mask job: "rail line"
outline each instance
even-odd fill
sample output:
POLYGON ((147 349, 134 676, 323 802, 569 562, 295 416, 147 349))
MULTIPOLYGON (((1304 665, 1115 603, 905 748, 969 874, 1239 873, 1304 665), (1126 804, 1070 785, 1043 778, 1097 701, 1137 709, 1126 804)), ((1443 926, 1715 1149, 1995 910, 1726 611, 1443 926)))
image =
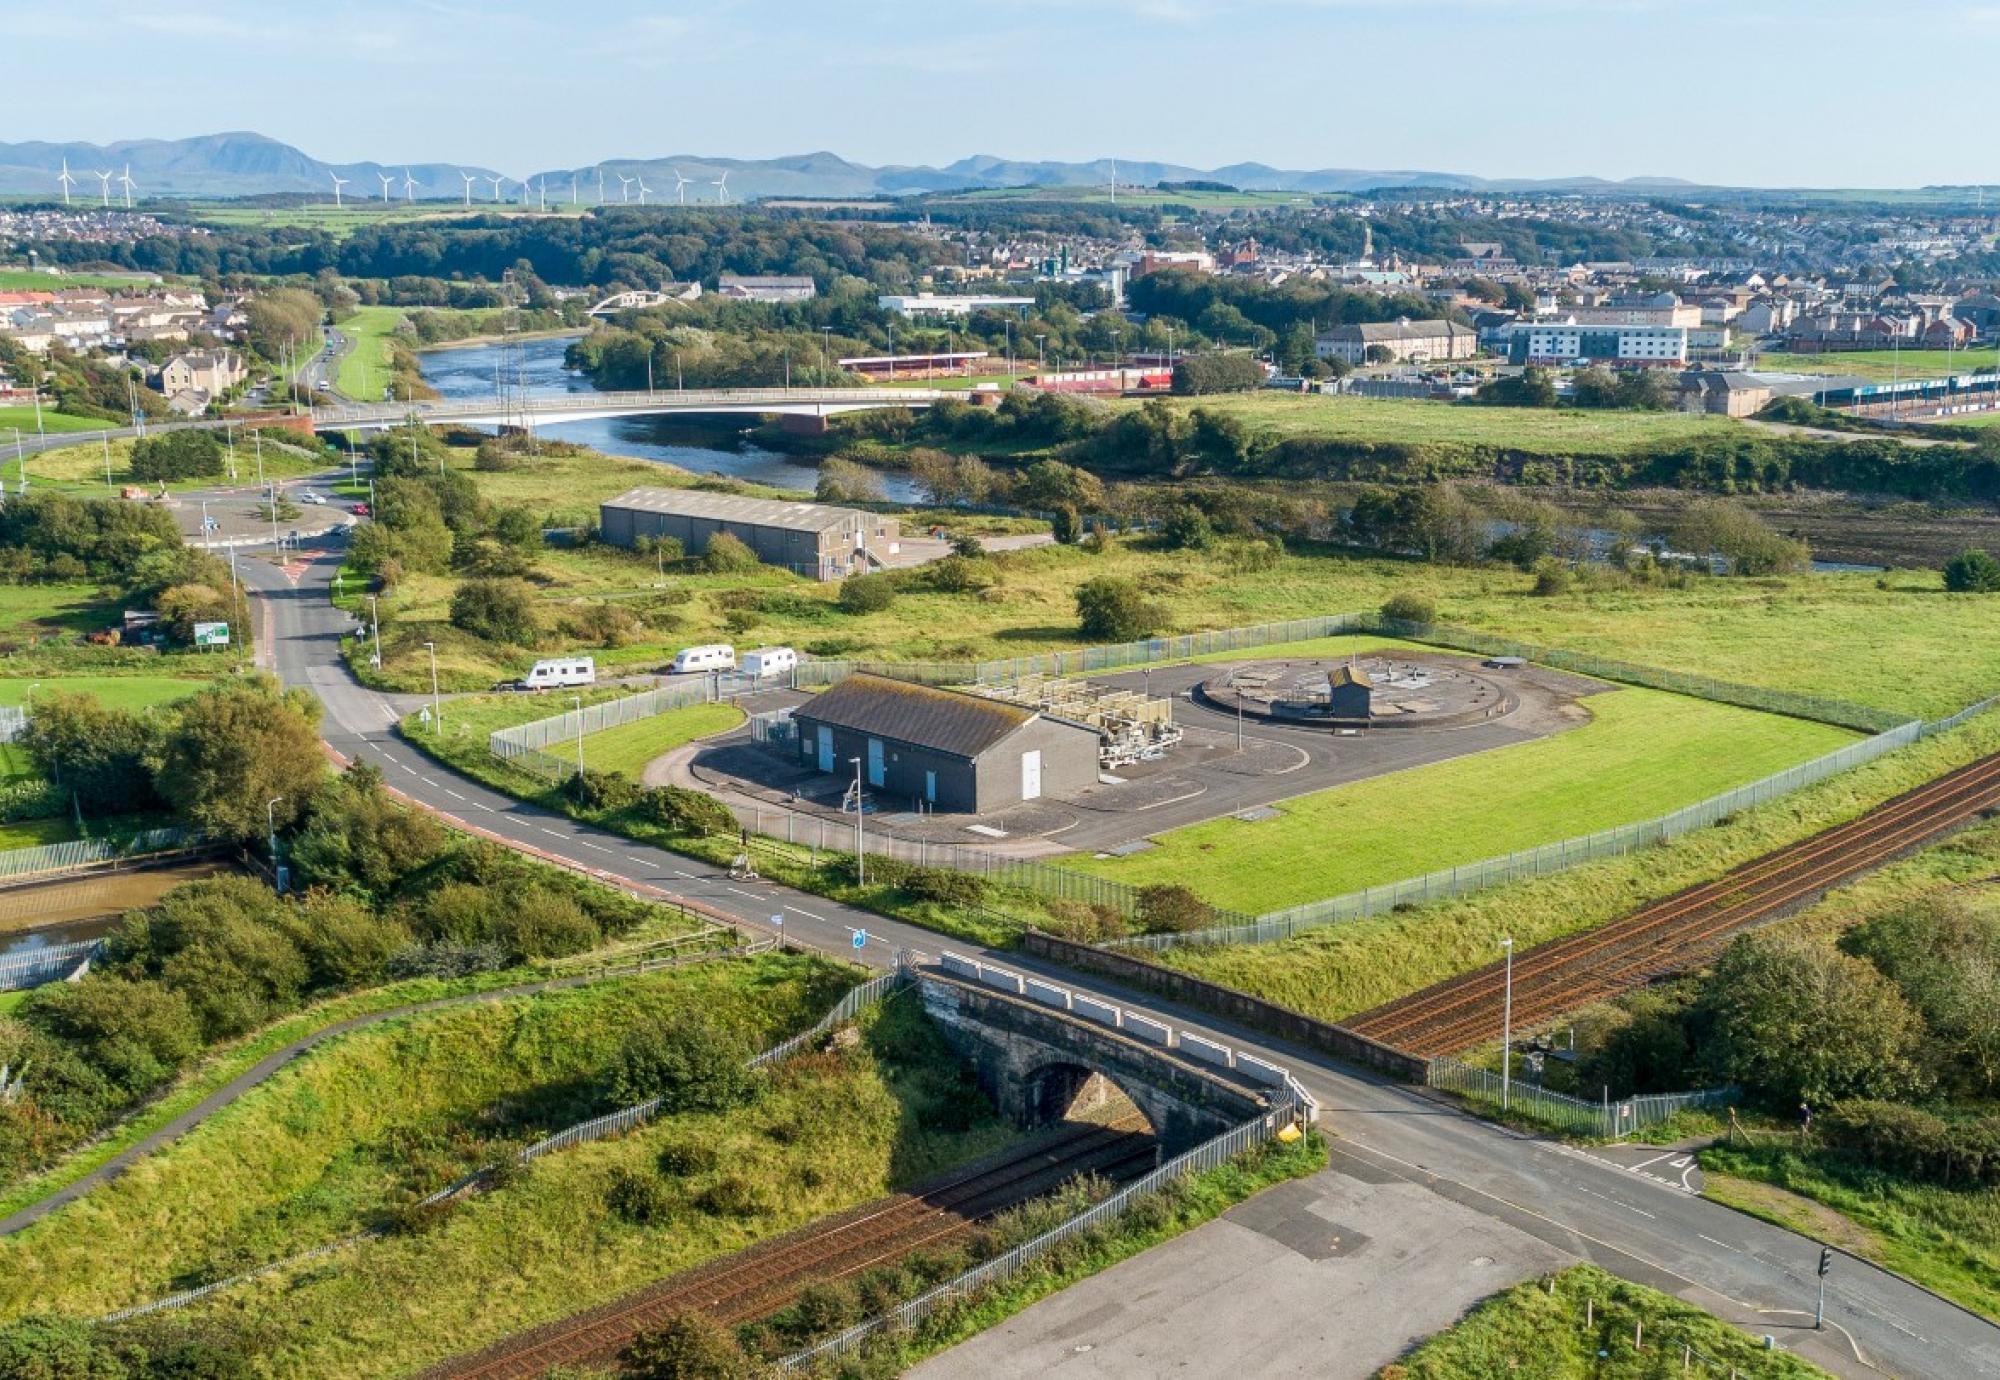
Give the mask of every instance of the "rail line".
POLYGON ((970 1233, 981 1219, 1048 1192, 1073 1176, 1094 1173, 1127 1178, 1150 1168, 1156 1156, 1154 1138, 1137 1130, 1144 1120, 1131 1115, 1108 1124, 1074 1127, 946 1175, 918 1192, 877 1200, 683 1273, 599 1307, 504 1339, 481 1351, 441 1363, 424 1372, 422 1380, 530 1380, 559 1365, 607 1365, 639 1333, 681 1310, 699 1310, 729 1325, 766 1316, 790 1303, 809 1283, 851 1277, 877 1265, 970 1233))
MULTIPOLYGON (((1513 967, 1515 1026, 1520 1030, 1709 958, 1733 934, 1935 837, 2000 803, 2000 753, 1919 786, 1857 818, 1746 863, 1711 882, 1684 890, 1593 931, 1554 940, 1517 955, 1513 967)), ((1495 963, 1379 1006, 1346 1023, 1350 1029, 1421 1058, 1453 1053, 1497 1036, 1501 1027, 1505 963, 1495 963)))

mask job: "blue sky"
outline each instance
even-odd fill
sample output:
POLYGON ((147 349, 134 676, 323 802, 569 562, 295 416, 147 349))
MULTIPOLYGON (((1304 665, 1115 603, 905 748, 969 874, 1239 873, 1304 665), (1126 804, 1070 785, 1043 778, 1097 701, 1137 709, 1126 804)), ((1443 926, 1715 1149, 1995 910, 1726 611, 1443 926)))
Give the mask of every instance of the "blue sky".
POLYGON ((1889 186, 2000 181, 2000 148, 1981 88, 2000 68, 2000 0, 1136 0, 668 0, 319 0, 67 0, 61 4, 0 3, 0 140, 150 137, 254 128, 328 160, 454 161, 518 170, 672 154, 758 157, 826 149, 866 163, 943 163, 974 152, 1021 158, 1153 158, 1202 166, 1254 160, 1285 167, 1424 168, 1494 176, 1661 175, 1742 184, 1889 186))

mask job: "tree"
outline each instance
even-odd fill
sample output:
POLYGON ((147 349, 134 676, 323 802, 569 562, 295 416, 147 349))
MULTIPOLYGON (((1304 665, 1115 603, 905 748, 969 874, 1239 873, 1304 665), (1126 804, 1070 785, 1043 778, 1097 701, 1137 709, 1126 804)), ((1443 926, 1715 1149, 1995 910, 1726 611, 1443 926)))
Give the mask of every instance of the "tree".
POLYGON ((200 1049, 203 1035, 187 997, 154 981, 103 975, 75 983, 54 983, 36 990, 18 1012, 23 1022, 69 1044, 127 1094, 141 1093, 168 1077, 200 1049))
POLYGON ((623 1374, 631 1380, 751 1380, 757 1370, 728 1327, 699 1311, 687 1310, 674 1313, 656 1328, 640 1333, 620 1356, 623 1374))
POLYGON ((531 647, 540 633, 532 592, 525 582, 515 577, 469 579, 460 584, 451 601, 450 618, 452 625, 486 640, 531 647))
POLYGON ((880 477, 873 471, 854 461, 834 455, 820 463, 815 492, 816 500, 823 503, 879 502, 886 497, 880 477))
POLYGON ((1810 553, 1805 543, 1776 534, 1759 516, 1732 499, 1700 499, 1684 509, 1672 527, 1671 540, 1676 547, 1702 557, 1718 556, 1732 573, 1745 576, 1765 575, 1801 569, 1809 563, 1810 553))
POLYGON ((1786 1107, 1801 1099, 1814 1104, 1841 1097, 1903 1098, 1923 1088, 1924 1080, 1919 1062, 1922 1022, 1890 981, 1869 963, 1817 942, 1755 932, 1736 940, 1716 963, 1712 980, 1700 1003, 1712 1033, 1706 1051, 1720 1075, 1736 1080, 1786 1107))
POLYGON ((133 478, 147 482, 170 481, 218 476, 224 472, 225 449, 212 432, 196 430, 169 433, 139 440, 134 445, 130 461, 130 471, 133 478))
POLYGON ((1243 353, 1232 352, 1188 356, 1178 361, 1173 372, 1172 391, 1178 395, 1188 396, 1249 391, 1262 387, 1265 377, 1264 368, 1253 356, 1243 353))
POLYGON ((291 847, 291 863, 303 884, 358 890, 378 899, 386 897, 404 876, 423 867, 443 850, 445 838, 442 828, 428 815, 393 800, 384 789, 379 769, 359 762, 315 791, 303 825, 291 847))
POLYGON ((851 615, 861 616, 886 610, 894 601, 896 590, 888 575, 878 572, 851 575, 843 580, 837 598, 837 603, 842 611, 851 615))
POLYGON ((1600 367, 1592 367, 1578 371, 1571 380, 1571 400, 1578 408, 1608 409, 1620 406, 1619 381, 1607 370, 1600 367))
POLYGON ((1479 387, 1474 396, 1474 402, 1479 405, 1547 408, 1556 406, 1557 396, 1553 382, 1542 369, 1530 366, 1519 375, 1498 376, 1479 387))
POLYGON ((227 593, 204 583, 186 583, 172 586, 162 591, 155 599, 155 609, 171 637, 182 645, 193 645, 196 624, 208 622, 233 622, 237 606, 227 593))
POLYGON ((1987 593, 2000 592, 2000 561, 1984 550, 1968 548, 1945 561, 1942 572, 1945 590, 1957 593, 1987 593))
POLYGON ((36 697, 32 716, 20 742, 40 773, 53 781, 86 814, 128 813, 152 807, 156 802, 150 759, 157 749, 158 725, 133 712, 107 708, 92 694, 51 691, 36 697))
POLYGON ((1205 512, 1191 504, 1177 506, 1162 525, 1160 532, 1162 542, 1169 550, 1204 550, 1213 544, 1216 535, 1205 512))
POLYGON ((543 542, 543 529, 541 519, 533 510, 523 506, 509 506, 502 509, 496 514, 493 525, 493 535, 500 542, 512 548, 523 551, 539 550, 543 542))
POLYGON ((1100 510, 1104 502, 1103 484, 1095 475, 1057 460, 1040 460, 1028 466, 1016 488, 1016 501, 1030 509, 1057 510, 1068 507, 1084 512, 1100 510))
POLYGON ((1166 609, 1148 600, 1135 580, 1102 575, 1077 587, 1074 596, 1081 634, 1095 640, 1115 643, 1133 641, 1152 636, 1167 622, 1166 609))
POLYGON ((231 840, 261 840, 267 829, 267 801, 279 800, 273 815, 280 829, 290 824, 304 809, 327 769, 318 738, 319 704, 307 691, 284 692, 273 677, 262 675, 212 685, 181 703, 177 724, 167 736, 155 776, 155 789, 189 822, 231 840))
POLYGON ((1371 365, 1379 365, 1392 362, 1396 357, 1394 351, 1390 347, 1380 344, 1371 344, 1365 347, 1363 356, 1364 362, 1371 365))
POLYGON ((718 1027, 698 1013, 655 1014, 628 1031, 611 1070, 608 1091, 617 1106, 632 1106, 658 1097, 662 1113, 726 1110, 747 1100, 754 1087, 747 1065, 748 1052, 740 1039, 718 1027))

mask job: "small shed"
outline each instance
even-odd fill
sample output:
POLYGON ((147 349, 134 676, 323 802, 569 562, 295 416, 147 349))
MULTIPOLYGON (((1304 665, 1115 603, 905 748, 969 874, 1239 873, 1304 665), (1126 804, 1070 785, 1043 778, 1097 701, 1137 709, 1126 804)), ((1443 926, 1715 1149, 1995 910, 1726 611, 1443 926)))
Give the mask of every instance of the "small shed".
POLYGON ((1329 712, 1331 717, 1341 719, 1366 720, 1372 717, 1372 682, 1365 672, 1351 665, 1343 664, 1334 668, 1328 675, 1329 712))

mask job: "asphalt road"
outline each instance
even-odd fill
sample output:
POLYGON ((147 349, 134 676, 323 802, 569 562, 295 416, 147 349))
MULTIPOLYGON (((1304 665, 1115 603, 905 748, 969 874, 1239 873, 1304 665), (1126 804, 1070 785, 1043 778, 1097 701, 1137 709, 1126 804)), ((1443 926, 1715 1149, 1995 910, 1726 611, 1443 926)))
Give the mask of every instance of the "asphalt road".
MULTIPOLYGON (((1322 1106, 1323 1125, 1338 1140, 1337 1171, 1357 1185, 1401 1182, 1424 1191, 1415 1198, 1450 1216, 1469 1210, 1497 1227, 1491 1235, 1527 1248, 1533 1241, 1685 1298, 1842 1375, 2000 1377, 2000 1328, 1860 1260, 1841 1256, 1834 1266, 1827 1331, 1811 1330, 1818 1243, 1732 1211, 1626 1162, 1492 1126, 1414 1091, 1204 1014, 1065 970, 1046 968, 1052 977, 1135 1009, 1163 1011, 1180 1027, 1205 1032, 1292 1069, 1322 1106)), ((536 852, 704 905, 768 933, 779 916, 787 935, 883 967, 899 949, 974 951, 974 946, 769 883, 737 883, 709 864, 645 846, 524 804, 451 772, 392 736, 399 704, 356 683, 339 656, 339 641, 353 621, 328 600, 328 585, 339 556, 330 549, 302 554, 289 573, 257 559, 240 563, 248 585, 266 597, 265 653, 288 684, 310 687, 326 706, 322 735, 339 754, 378 766, 391 785, 452 821, 536 852)), ((1332 1296, 1269 1301, 1224 1291, 1207 1304, 1212 1334, 1227 1339, 1231 1311, 1266 1320, 1268 1308, 1292 1307, 1316 1333, 1344 1307, 1377 1309, 1382 1303, 1332 1296)), ((1044 964, 995 953, 992 960, 1022 970, 1044 970, 1044 964)))

